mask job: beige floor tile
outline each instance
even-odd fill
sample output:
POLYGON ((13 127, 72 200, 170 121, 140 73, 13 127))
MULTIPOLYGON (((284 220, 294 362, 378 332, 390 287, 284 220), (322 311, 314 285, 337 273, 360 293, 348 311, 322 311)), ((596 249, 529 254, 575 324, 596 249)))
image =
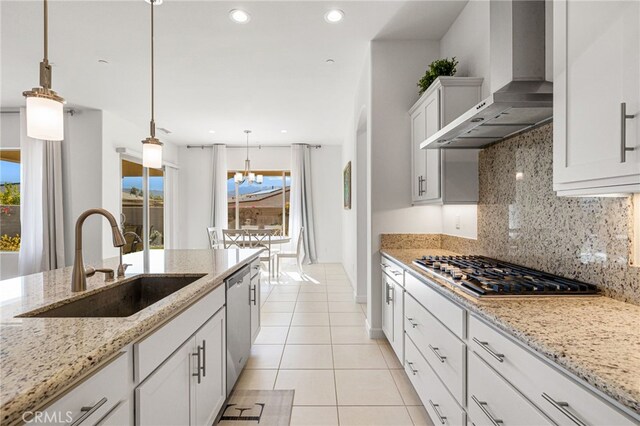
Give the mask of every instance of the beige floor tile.
POLYGON ((379 345, 383 355, 387 364, 390 369, 403 369, 403 365, 399 360, 392 348, 387 342, 384 342, 379 345))
POLYGON ((261 312, 261 316, 260 320, 261 322, 261 326, 288 326, 290 325, 293 313, 287 313, 265 312, 261 312))
POLYGON ((397 389, 394 381, 389 370, 335 370, 336 388, 338 401, 338 405, 369 405, 373 406, 386 405, 404 405, 400 394, 397 389))
POLYGON ((396 426, 413 425, 412 421, 408 413, 406 408, 402 406, 396 407, 338 407, 340 426, 396 426))
POLYGON ((348 279, 333 279, 327 278, 324 283, 328 286, 345 286, 350 288, 353 289, 353 287, 351 283, 348 279))
POLYGON ((279 370, 269 370, 263 369, 261 370, 245 369, 241 375, 235 387, 237 389, 264 390, 272 390, 279 370))
POLYGON ((359 304, 352 301, 348 302, 328 302, 329 312, 362 312, 359 304))
POLYGON ((275 294, 292 293, 298 293, 300 290, 300 286, 287 286, 274 285, 272 288, 271 292, 275 294))
POLYGON ((327 294, 325 293, 320 292, 314 293, 305 293, 301 292, 298 296, 298 301, 321 301, 326 302, 327 300, 327 294))
POLYGON ((328 288, 324 285, 320 284, 305 284, 300 287, 300 293, 326 293, 328 288))
POLYGON ((336 369, 387 369, 387 365, 380 350, 377 345, 333 345, 334 364, 336 369))
POLYGON ((253 345, 251 349, 251 353, 246 365, 246 369, 278 369, 280 365, 280 361, 283 353, 284 345, 253 345))
POLYGON ((412 384, 406 374, 404 370, 398 370, 390 370, 393 378, 399 390, 405 405, 412 406, 423 405, 419 398, 412 384))
POLYGON ((429 416, 427 412, 423 406, 407 406, 407 410, 415 426, 434 426, 434 425, 429 416))
POLYGON ((370 339, 367 332, 364 327, 339 326, 333 327, 332 325, 331 330, 332 344, 377 344, 376 339, 370 339))
POLYGON ((353 294, 353 288, 349 286, 343 286, 327 285, 325 286, 327 293, 346 293, 353 294))
POLYGON ((299 406, 294 406, 292 412, 290 426, 338 426, 338 422, 337 407, 321 407, 299 406))
POLYGON ((332 326, 358 326, 365 327, 365 318, 364 314, 358 312, 350 313, 337 313, 329 313, 330 322, 332 326))
POLYGON ((348 302, 353 303, 354 301, 354 296, 352 292, 340 292, 336 293, 332 292, 327 294, 327 300, 330 302, 348 302))
POLYGON ((284 293, 280 293, 279 292, 275 293, 271 293, 268 298, 266 302, 294 302, 297 300, 298 294, 297 292, 284 293))
POLYGON ((293 316, 291 323, 292 326, 330 326, 329 318, 329 314, 325 312, 319 313, 313 313, 295 312, 293 316))
MULTIPOLYGON (((331 406, 336 405, 336 398, 334 380, 334 372, 331 370, 280 370, 275 385, 275 389, 291 389, 295 390, 294 405, 326 405, 331 406)), ((250 370, 253 371, 261 371, 259 370, 250 370)))
POLYGON ((261 327, 261 331, 256 338, 255 344, 284 344, 286 341, 289 328, 287 327, 268 327, 264 326, 266 327, 261 327))
POLYGON ((281 369, 333 369, 333 362, 331 345, 286 345, 284 351, 282 358, 281 369))
POLYGON ((313 302, 297 302, 295 308, 295 312, 328 312, 328 303, 323 301, 321 302, 313 302))
POLYGON ((287 340, 287 344, 331 344, 331 340, 330 327, 326 326, 295 326, 290 328, 287 340))
POLYGON ((293 312, 295 308, 296 302, 275 302, 267 301, 261 308, 262 312, 275 312, 288 313, 293 312))

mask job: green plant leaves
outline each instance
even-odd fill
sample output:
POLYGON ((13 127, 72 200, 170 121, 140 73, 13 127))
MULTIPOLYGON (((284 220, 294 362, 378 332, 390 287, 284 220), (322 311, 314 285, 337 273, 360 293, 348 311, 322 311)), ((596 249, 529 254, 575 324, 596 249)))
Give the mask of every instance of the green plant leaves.
POLYGON ((419 95, 422 95, 435 80, 440 76, 451 76, 455 75, 458 62, 455 57, 450 58, 452 59, 447 58, 435 60, 430 64, 423 77, 419 81, 416 85, 420 88, 419 95))

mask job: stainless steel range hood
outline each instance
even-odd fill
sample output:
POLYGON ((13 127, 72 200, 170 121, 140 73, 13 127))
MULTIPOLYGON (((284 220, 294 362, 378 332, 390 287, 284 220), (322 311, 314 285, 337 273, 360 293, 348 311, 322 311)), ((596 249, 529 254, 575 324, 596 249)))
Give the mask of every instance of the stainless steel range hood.
POLYGON ((545 0, 515 0, 509 1, 493 0, 490 5, 491 11, 490 15, 491 77, 492 82, 507 81, 508 83, 423 142, 420 147, 424 149, 444 148, 449 149, 474 149, 486 147, 505 138, 551 119, 553 112, 553 84, 545 80, 545 0))

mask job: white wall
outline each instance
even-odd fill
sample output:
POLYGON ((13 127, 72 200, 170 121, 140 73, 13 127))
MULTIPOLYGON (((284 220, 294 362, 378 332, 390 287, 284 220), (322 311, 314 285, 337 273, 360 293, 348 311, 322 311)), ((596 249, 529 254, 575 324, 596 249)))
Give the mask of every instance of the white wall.
POLYGON ((446 205, 442 207, 442 233, 449 235, 475 239, 477 238, 477 205, 446 205))
POLYGON ((490 11, 490 2, 485 0, 470 0, 440 42, 440 52, 442 57, 456 57, 459 62, 456 76, 484 77, 482 92, 482 98, 487 97, 490 93, 491 82, 490 73, 490 40, 489 33, 490 11))
MULTIPOLYGON (((20 115, 16 113, 4 113, 0 115, 0 148, 9 148, 11 149, 20 147, 20 115)), ((0 280, 12 278, 18 275, 18 252, 0 252, 0 280)))
POLYGON ((410 119, 408 111, 418 98, 416 83, 423 75, 427 65, 440 56, 439 43, 435 41, 412 40, 408 41, 373 41, 371 47, 371 142, 370 159, 371 217, 370 266, 371 281, 368 292, 368 318, 371 335, 381 334, 381 278, 379 272, 379 242, 381 233, 407 232, 428 233, 440 232, 442 228, 441 208, 437 206, 411 206, 411 175, 410 119))

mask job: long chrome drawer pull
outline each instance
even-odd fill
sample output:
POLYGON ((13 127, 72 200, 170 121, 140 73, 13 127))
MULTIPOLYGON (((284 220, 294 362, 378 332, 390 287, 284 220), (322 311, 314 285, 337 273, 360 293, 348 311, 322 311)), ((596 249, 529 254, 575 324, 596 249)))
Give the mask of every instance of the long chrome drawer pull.
POLYGON ((408 318, 407 316, 407 321, 411 324, 412 328, 416 328, 418 324, 416 323, 415 323, 413 318, 408 318))
POLYGON ((439 412, 438 409, 439 405, 432 402, 432 400, 429 400, 429 403, 433 409, 441 424, 445 424, 445 420, 448 418, 446 416, 442 416, 439 412))
POLYGON ((390 265, 383 264, 385 263, 380 263, 380 265, 382 268, 386 268, 390 265))
POLYGON ((418 371, 413 368, 413 363, 408 361, 406 361, 406 363, 411 371, 413 375, 416 375, 418 371))
POLYGON ((386 304, 390 304, 391 300, 392 300, 390 296, 390 285, 387 283, 385 283, 385 296, 386 304))
POLYGON ((84 422, 90 416, 107 402, 107 398, 103 397, 102 399, 98 401, 95 405, 88 407, 81 407, 82 416, 77 419, 76 421, 71 424, 71 426, 77 426, 84 422))
POLYGON ((487 352, 493 357, 500 362, 503 362, 504 360, 505 355, 503 354, 497 353, 491 349, 488 345, 488 342, 482 342, 478 340, 475 336, 472 340, 479 345, 487 352))
POLYGON ((478 406, 481 410, 494 426, 498 426, 503 423, 503 421, 494 417, 493 416, 489 411, 487 407, 487 403, 482 401, 480 401, 473 395, 472 394, 472 399, 478 406))
POLYGON ((197 347, 197 351, 196 353, 192 353, 192 357, 193 356, 197 358, 197 365, 196 369, 197 371, 196 373, 192 373, 192 376, 197 377, 197 383, 200 384, 201 382, 201 347, 199 344, 197 347))
POLYGON ((202 368, 201 366, 202 372, 202 376, 205 377, 206 377, 206 340, 203 339, 202 344, 202 348, 201 346, 202 352, 202 368))
POLYGON ((402 272, 400 271, 395 270, 391 270, 391 271, 395 276, 402 275, 402 272))
POLYGON ((588 426, 584 422, 580 420, 577 416, 570 412, 567 408, 570 405, 566 402, 562 402, 556 401, 547 394, 542 392, 542 397, 568 418, 575 424, 579 426, 588 426))
POLYGON ((621 153, 621 163, 626 163, 626 155, 627 151, 633 151, 636 149, 633 147, 626 147, 626 120, 635 118, 635 115, 631 115, 626 113, 626 104, 624 101, 621 105, 621 150, 620 155, 621 153))
POLYGON ((446 356, 441 355, 438 351, 440 349, 429 344, 428 346, 431 350, 436 356, 440 361, 442 363, 444 363, 446 359, 446 356))

